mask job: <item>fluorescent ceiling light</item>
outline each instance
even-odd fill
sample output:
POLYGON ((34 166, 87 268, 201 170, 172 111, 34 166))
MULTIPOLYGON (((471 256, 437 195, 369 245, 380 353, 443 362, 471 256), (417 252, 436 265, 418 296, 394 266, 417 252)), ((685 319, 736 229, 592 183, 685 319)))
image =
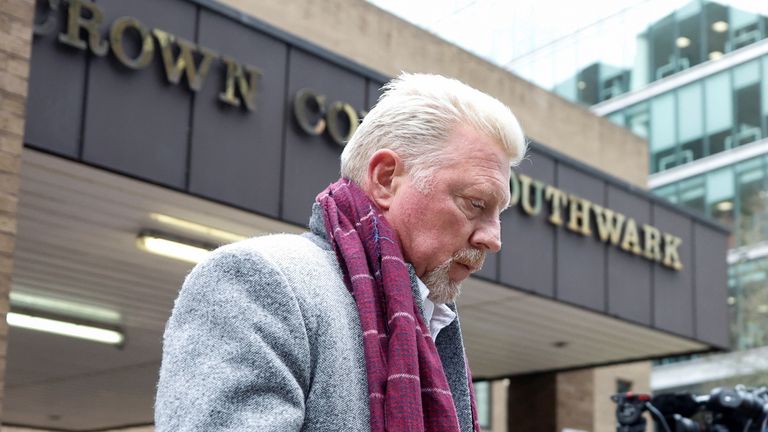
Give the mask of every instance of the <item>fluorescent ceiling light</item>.
POLYGON ((14 288, 10 293, 10 300, 12 308, 20 308, 33 310, 65 316, 70 316, 98 322, 117 324, 121 322, 121 316, 119 312, 110 309, 54 298, 41 296, 19 291, 14 288))
POLYGON ((107 344, 120 345, 124 342, 124 336, 119 331, 53 319, 35 316, 22 313, 8 312, 6 319, 9 326, 28 329, 60 335, 83 339, 107 344))
POLYGON ((713 31, 720 33, 723 33, 727 31, 729 26, 727 22, 721 20, 713 23, 711 27, 713 31))
POLYGON ((141 233, 137 239, 137 246, 141 249, 156 254, 192 263, 197 263, 201 261, 205 258, 212 248, 201 244, 195 244, 192 242, 186 242, 159 234, 151 233, 141 233))
POLYGON ((241 235, 196 223, 186 220, 158 213, 153 213, 149 215, 154 220, 164 224, 184 229, 189 231, 214 237, 230 242, 236 242, 244 239, 247 237, 241 235))
POLYGON ((677 47, 681 48, 685 48, 691 45, 691 40, 688 38, 683 36, 676 38, 676 43, 677 47))
POLYGON ((723 53, 719 51, 711 51, 708 56, 709 60, 715 60, 720 59, 723 55, 723 53))

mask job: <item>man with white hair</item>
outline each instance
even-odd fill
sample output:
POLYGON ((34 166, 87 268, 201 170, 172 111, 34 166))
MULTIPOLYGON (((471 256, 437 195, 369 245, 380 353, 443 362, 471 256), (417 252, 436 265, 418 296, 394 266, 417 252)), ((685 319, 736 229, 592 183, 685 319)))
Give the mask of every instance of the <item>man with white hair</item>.
POLYGON ((301 236, 284 234, 255 238, 220 248, 188 275, 167 326, 156 404, 156 430, 161 431, 479 431, 471 380, 454 303, 461 282, 481 267, 486 253, 500 250, 500 213, 509 205, 509 169, 523 157, 526 144, 520 126, 511 111, 499 101, 460 82, 436 75, 404 74, 385 85, 383 96, 362 122, 341 155, 341 178, 318 195, 310 219, 310 233, 301 236))

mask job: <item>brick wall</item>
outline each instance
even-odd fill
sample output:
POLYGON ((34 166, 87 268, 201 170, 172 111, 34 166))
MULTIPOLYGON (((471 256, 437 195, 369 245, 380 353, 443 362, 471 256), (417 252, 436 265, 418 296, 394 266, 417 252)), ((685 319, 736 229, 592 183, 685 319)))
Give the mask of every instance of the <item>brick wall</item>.
POLYGON ((18 198, 20 159, 23 143, 25 112, 34 9, 34 0, 0 0, 0 412, 2 411, 3 391, 7 340, 8 330, 5 318, 9 305, 9 294, 15 242, 16 224, 16 211, 18 198))

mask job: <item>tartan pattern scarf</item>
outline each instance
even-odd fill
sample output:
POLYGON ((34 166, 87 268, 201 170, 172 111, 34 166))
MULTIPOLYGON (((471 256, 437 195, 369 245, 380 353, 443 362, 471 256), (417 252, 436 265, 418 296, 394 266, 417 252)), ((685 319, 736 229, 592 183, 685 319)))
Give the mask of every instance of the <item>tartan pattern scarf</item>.
MULTIPOLYGON (((422 317, 419 306, 415 303, 408 268, 404 260, 396 234, 377 208, 357 185, 348 179, 340 179, 318 195, 317 200, 323 212, 326 235, 333 247, 343 271, 345 284, 352 294, 357 306, 363 333, 364 351, 368 382, 371 432, 402 431, 455 432, 460 430, 454 402, 438 352, 422 317)), ((468 376, 474 429, 479 431, 471 380, 468 376)))

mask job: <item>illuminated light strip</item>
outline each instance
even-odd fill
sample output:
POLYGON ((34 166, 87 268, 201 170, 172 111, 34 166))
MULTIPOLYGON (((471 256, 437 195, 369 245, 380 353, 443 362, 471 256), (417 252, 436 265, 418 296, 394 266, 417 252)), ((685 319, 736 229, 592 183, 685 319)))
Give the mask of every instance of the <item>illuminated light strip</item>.
POLYGON ((89 320, 116 324, 121 321, 121 315, 116 311, 104 308, 53 298, 40 296, 28 293, 22 292, 15 288, 10 293, 11 306, 15 308, 21 308, 66 316, 78 317, 89 320))
POLYGON ((197 263, 203 260, 210 251, 210 249, 166 238, 153 234, 140 234, 136 241, 139 248, 148 252, 192 263, 197 263))
POLYGON ((38 317, 21 313, 9 312, 6 317, 8 325, 15 327, 44 332, 65 336, 83 339, 113 345, 121 345, 124 341, 124 335, 118 331, 46 318, 38 317))
POLYGON ((226 241, 233 242, 239 241, 245 239, 247 237, 230 232, 218 229, 193 222, 158 213, 153 213, 149 215, 152 219, 161 223, 188 230, 194 232, 219 238, 226 241))

